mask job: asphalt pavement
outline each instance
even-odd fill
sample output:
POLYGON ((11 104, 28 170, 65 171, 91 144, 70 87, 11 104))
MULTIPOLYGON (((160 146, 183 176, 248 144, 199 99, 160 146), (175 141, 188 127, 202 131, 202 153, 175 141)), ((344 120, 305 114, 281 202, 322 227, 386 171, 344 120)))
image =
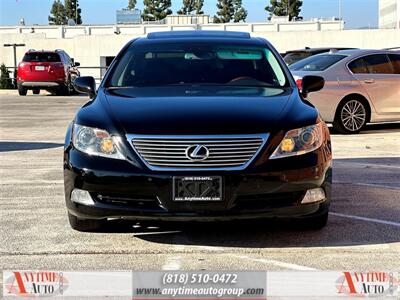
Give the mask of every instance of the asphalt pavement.
POLYGON ((87 97, 75 96, 71 97, 37 96, 29 95, 25 97, 0 95, 0 267, 4 270, 48 269, 55 270, 157 270, 163 269, 254 270, 400 270, 400 124, 371 125, 359 135, 346 136, 333 133, 334 173, 333 195, 330 218, 327 227, 322 230, 303 230, 295 228, 289 223, 276 221, 260 222, 243 222, 231 224, 199 224, 195 225, 155 223, 115 222, 109 232, 95 233, 82 233, 72 230, 68 224, 63 192, 62 151, 65 129, 79 107, 87 101, 87 97))

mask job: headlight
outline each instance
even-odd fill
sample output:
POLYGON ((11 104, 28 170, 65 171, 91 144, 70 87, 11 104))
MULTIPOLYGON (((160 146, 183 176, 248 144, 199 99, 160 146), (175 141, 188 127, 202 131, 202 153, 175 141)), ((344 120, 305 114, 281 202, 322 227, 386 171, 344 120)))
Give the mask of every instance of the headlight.
POLYGON ((125 159, 118 148, 115 142, 116 142, 117 138, 110 135, 107 131, 100 129, 83 126, 74 124, 73 133, 73 144, 75 148, 81 151, 90 155, 100 156, 109 158, 120 159, 125 159))
POLYGON ((306 153, 311 152, 317 149, 322 146, 323 140, 323 122, 318 123, 318 124, 288 131, 278 147, 270 157, 270 159, 282 158, 285 157, 301 155, 306 153))

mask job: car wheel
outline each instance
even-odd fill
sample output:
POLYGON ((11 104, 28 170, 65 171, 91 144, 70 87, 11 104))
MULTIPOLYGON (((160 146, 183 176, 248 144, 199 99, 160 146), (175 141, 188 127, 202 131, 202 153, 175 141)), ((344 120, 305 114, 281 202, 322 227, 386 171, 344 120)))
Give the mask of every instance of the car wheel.
POLYGON ((72 82, 71 78, 69 78, 68 83, 69 95, 75 95, 76 92, 72 82))
POLYGON ((304 229, 318 230, 323 228, 327 225, 329 213, 328 211, 320 215, 306 218, 302 219, 295 220, 295 224, 304 229))
POLYGON ((105 226, 106 222, 105 220, 89 219, 81 219, 69 213, 68 212, 68 217, 70 225, 74 230, 85 232, 90 232, 97 231, 101 229, 105 226))
POLYGON ((33 88, 32 93, 36 95, 40 94, 40 89, 34 89, 33 88))
POLYGON ((333 125, 334 129, 341 133, 346 134, 354 134, 359 133, 363 129, 366 124, 368 120, 368 110, 365 104, 362 100, 355 98, 350 98, 341 103, 338 107, 333 125))
POLYGON ((21 86, 18 86, 18 92, 20 96, 26 96, 27 94, 27 89, 21 86))

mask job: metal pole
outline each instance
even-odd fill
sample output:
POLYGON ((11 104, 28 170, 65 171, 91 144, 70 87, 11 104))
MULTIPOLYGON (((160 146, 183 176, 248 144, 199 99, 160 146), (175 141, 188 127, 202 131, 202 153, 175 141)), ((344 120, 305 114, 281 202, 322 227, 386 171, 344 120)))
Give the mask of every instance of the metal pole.
POLYGON ((14 77, 16 81, 17 69, 17 64, 16 49, 17 45, 15 43, 13 46, 14 62, 14 77))
POLYGON ((342 30, 342 0, 339 0, 339 16, 340 26, 340 30, 342 30))

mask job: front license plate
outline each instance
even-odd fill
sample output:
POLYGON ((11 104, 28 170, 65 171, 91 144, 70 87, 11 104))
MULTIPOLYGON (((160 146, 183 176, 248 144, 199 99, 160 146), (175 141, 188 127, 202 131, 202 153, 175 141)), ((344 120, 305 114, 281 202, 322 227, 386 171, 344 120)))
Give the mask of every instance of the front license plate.
POLYGON ((45 70, 45 66, 35 66, 35 70, 38 71, 44 71, 45 70))
POLYGON ((222 177, 218 176, 189 176, 185 177, 173 177, 173 201, 222 201, 222 177))

